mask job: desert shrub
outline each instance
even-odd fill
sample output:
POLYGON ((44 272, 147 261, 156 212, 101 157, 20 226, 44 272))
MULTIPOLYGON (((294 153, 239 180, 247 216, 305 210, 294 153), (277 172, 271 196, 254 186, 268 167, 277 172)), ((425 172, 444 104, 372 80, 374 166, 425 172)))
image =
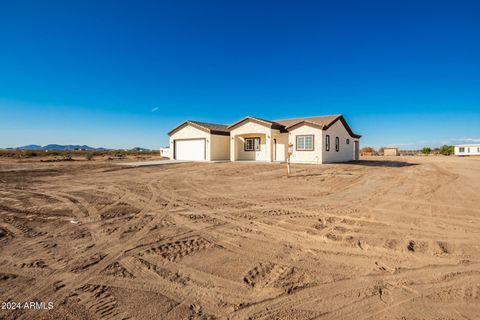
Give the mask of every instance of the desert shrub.
POLYGON ((430 154, 432 150, 430 149, 432 148, 426 147, 425 147, 421 149, 421 152, 424 154, 430 154))
POLYGON ((120 159, 126 158, 128 153, 123 151, 118 151, 114 153, 113 152, 113 156, 120 159))
POLYGON ((24 150, 23 157, 27 158, 34 157, 35 157, 39 155, 38 152, 39 151, 33 150, 26 150, 25 152, 24 150))
POLYGON ((442 145, 444 146, 440 147, 439 153, 443 155, 450 155, 454 153, 454 146, 448 145, 442 145))
POLYGON ((61 156, 62 154, 62 152, 58 150, 49 150, 45 151, 45 154, 48 156, 61 156))
POLYGON ((89 152, 85 154, 86 161, 87 160, 89 161, 92 160, 94 156, 93 152, 89 152))
POLYGON ((18 157, 18 151, 16 150, 0 150, 0 157, 4 157, 9 158, 18 157))
POLYGON ((61 156, 65 162, 66 161, 72 160, 72 156, 71 152, 65 151, 61 153, 61 156))

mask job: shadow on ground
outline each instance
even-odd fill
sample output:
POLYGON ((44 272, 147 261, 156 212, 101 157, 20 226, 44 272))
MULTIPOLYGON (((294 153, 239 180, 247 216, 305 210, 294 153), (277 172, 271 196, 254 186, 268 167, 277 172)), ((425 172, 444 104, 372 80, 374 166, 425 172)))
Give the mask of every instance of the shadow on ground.
POLYGON ((419 164, 401 161, 383 160, 355 160, 357 161, 352 161, 347 163, 347 164, 360 165, 366 166, 381 167, 405 167, 418 165, 419 164))

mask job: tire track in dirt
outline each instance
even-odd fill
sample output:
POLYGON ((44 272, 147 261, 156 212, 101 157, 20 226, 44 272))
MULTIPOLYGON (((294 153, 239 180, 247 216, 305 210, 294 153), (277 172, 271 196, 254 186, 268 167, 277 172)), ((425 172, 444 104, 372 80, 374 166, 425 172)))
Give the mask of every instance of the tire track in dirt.
MULTIPOLYGON (((405 270, 399 274, 385 275, 381 274, 375 275, 362 276, 351 279, 343 280, 299 290, 289 295, 283 295, 260 304, 242 309, 229 315, 230 319, 243 319, 250 318, 261 319, 275 316, 275 313, 281 310, 298 309, 306 305, 315 305, 323 300, 328 301, 329 298, 347 292, 364 289, 366 284, 373 284, 376 279, 380 281, 393 283, 397 282, 401 283, 402 279, 407 279, 410 283, 419 280, 422 282, 431 283, 439 280, 435 279, 436 274, 432 272, 432 268, 438 271, 449 272, 467 272, 473 270, 478 270, 480 264, 473 264, 469 265, 430 266, 411 270, 405 270), (426 282, 425 279, 431 279, 426 282)), ((323 319, 342 319, 347 315, 351 315, 353 310, 358 310, 358 301, 346 304, 319 317, 323 319)), ((386 306, 379 298, 368 301, 363 307, 367 310, 377 309, 375 312, 379 314, 393 307, 392 305, 386 306)), ((405 303, 427 292, 423 290, 421 294, 416 294, 414 290, 410 289, 405 289, 405 285, 401 285, 396 289, 408 291, 410 295, 399 303, 405 303)), ((433 288, 429 290, 427 285, 426 289, 428 293, 437 289, 433 288)), ((371 311, 362 313, 372 315, 371 311)), ((359 299, 360 302, 364 302, 364 299, 359 299)), ((371 316, 367 316, 361 319, 366 319, 371 316)))
MULTIPOLYGON (((50 295, 52 301, 58 303, 62 301, 62 297, 64 290, 72 290, 88 283, 88 280, 95 274, 100 272, 121 257, 126 247, 128 247, 145 236, 149 229, 149 224, 146 227, 131 235, 131 236, 126 242, 112 246, 110 242, 103 244, 97 244, 96 252, 98 252, 105 248, 109 247, 111 252, 103 259, 90 268, 88 273, 80 273, 75 276, 70 276, 66 280, 62 275, 54 274, 44 278, 33 286, 27 297, 24 298, 25 302, 34 297, 42 296, 46 296, 47 292, 51 291, 51 284, 53 283, 62 282, 64 285, 61 291, 57 291, 54 295, 50 295)), ((150 226, 167 215, 173 201, 174 197, 173 197, 162 213, 158 215, 150 222, 150 226)), ((156 200, 156 192, 154 192, 148 202, 141 211, 140 213, 144 214, 156 200)), ((153 189, 152 185, 149 184, 149 188, 153 189)))
MULTIPOLYGON (((102 186, 103 195, 124 189, 124 201, 139 210, 127 216, 109 216, 77 224, 57 224, 68 233, 52 232, 58 240, 67 239, 59 255, 74 257, 75 261, 55 264, 44 258, 47 266, 42 268, 42 262, 13 255, 6 265, 13 271, 16 263, 26 264, 18 273, 32 276, 36 267, 46 278, 32 278, 33 293, 54 298, 56 305, 75 292, 81 300, 75 303, 76 295, 70 298, 68 308, 90 309, 89 317, 99 318, 106 309, 105 317, 115 317, 131 305, 116 299, 115 294, 133 294, 143 298, 143 292, 164 293, 177 303, 169 307, 162 316, 172 318, 181 314, 186 318, 208 314, 222 318, 289 318, 308 319, 347 318, 358 311, 358 318, 394 316, 413 318, 455 317, 454 309, 448 304, 450 300, 472 313, 479 289, 469 284, 479 277, 475 270, 480 268, 474 257, 478 251, 468 237, 472 235, 476 220, 471 201, 463 204, 464 210, 450 205, 446 197, 450 187, 437 187, 451 180, 427 164, 402 168, 369 168, 344 166, 356 176, 338 176, 335 172, 343 170, 340 165, 301 168, 313 172, 312 176, 290 178, 294 192, 278 196, 279 168, 263 166, 252 175, 245 173, 250 182, 243 186, 231 173, 244 170, 228 165, 195 164, 181 169, 145 168, 130 170, 129 175, 134 182, 130 187, 118 171, 109 173, 110 182, 115 188, 102 186), (92 240, 72 237, 69 233, 83 228, 98 228, 101 238, 92 240), (469 257, 462 256, 460 248, 453 246, 449 241, 466 243, 469 257), (430 309, 444 303, 446 312, 437 314, 430 309), (468 227, 469 213, 473 224, 463 233, 453 228, 468 227), (474 262, 459 265, 451 264, 464 258, 474 262), (393 241, 390 246, 380 240, 388 236, 393 241), (108 234, 105 229, 118 226, 118 231, 108 234), (438 246, 438 255, 431 253, 432 245, 438 246), (98 310, 93 304, 97 298, 102 301, 98 310), (430 176, 441 174, 440 183, 430 176), (408 309, 408 313, 400 314, 401 309, 408 309), (449 211, 457 215, 448 218, 449 211), (410 197, 419 203, 408 202, 410 197), (440 238, 443 229, 446 238, 440 238), (165 226, 150 230, 156 225, 165 226), (267 190, 268 183, 274 186, 267 190)), ((92 192, 94 188, 85 189, 85 182, 95 182, 89 172, 83 180, 79 173, 74 186, 68 186, 61 190, 42 185, 47 190, 82 198, 80 191, 92 192)), ((22 249, 19 242, 7 242, 8 250, 22 249)), ((41 250, 42 241, 32 241, 31 249, 41 250)), ((19 317, 25 319, 42 314, 30 312, 19 317)), ((117 207, 96 207, 100 213, 117 207)), ((95 198, 87 196, 83 199, 91 206, 95 198)), ((23 234, 19 233, 16 240, 23 239, 23 234)), ((459 188, 454 180, 452 188, 459 188)), ((108 203, 100 199, 97 204, 108 203)))
MULTIPOLYGON (((394 189, 395 187, 396 186, 391 186, 393 187, 385 189, 381 192, 377 192, 376 196, 379 197, 383 196, 382 195, 383 193, 383 195, 388 193, 389 191, 394 189)), ((409 301, 413 298, 409 298, 404 300, 401 302, 404 303, 409 301)), ((402 181, 404 182, 408 179, 406 178, 402 181)), ((198 212, 198 209, 195 210, 198 212)), ((192 201, 191 198, 190 201, 192 201)), ((381 312, 383 311, 378 311, 381 312)))

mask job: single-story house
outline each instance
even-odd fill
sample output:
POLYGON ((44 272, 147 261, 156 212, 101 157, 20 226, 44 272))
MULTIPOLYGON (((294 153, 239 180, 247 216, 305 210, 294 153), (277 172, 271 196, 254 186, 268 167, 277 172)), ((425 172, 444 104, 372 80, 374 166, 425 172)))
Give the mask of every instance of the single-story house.
POLYGON ((267 120, 248 116, 230 125, 215 124, 195 121, 186 121, 169 132, 170 142, 171 158, 179 160, 197 160, 212 161, 217 160, 246 161, 283 162, 287 160, 290 145, 291 149, 290 162, 295 163, 323 163, 352 161, 359 159, 359 141, 361 136, 353 132, 342 115, 312 117, 278 120, 267 120))
POLYGON ((475 155, 479 156, 480 154, 480 144, 467 144, 463 145, 460 145, 454 146, 454 155, 459 156, 464 156, 475 155))

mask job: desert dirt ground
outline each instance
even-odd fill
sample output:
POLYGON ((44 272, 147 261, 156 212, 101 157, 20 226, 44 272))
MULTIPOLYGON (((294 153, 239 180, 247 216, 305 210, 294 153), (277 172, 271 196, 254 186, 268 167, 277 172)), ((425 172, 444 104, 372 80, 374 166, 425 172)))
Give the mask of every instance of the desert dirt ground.
POLYGON ((372 158, 351 164, 293 165, 293 176, 286 178, 284 165, 245 163, 187 163, 152 167, 128 168, 101 161, 57 162, 53 163, 0 161, 0 302, 53 302, 53 310, 0 310, 0 319, 406 319, 480 319, 480 158, 429 157, 387 158, 372 158))

